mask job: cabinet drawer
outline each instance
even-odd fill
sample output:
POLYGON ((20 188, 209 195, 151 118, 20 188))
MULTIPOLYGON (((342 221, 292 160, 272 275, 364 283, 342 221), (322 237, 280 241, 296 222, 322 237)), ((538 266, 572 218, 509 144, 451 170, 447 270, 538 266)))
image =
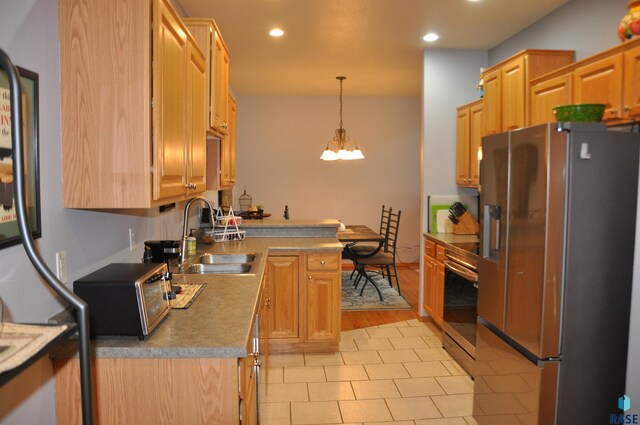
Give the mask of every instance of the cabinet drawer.
POLYGON ((445 255, 445 250, 444 246, 440 245, 437 245, 436 251, 437 249, 436 257, 437 261, 442 262, 444 261, 445 255))
POLYGON ((435 258, 436 254, 436 244, 433 242, 429 240, 425 240, 425 254, 433 258, 435 258))
POLYGON ((307 270, 312 271, 335 271, 339 269, 340 261, 340 257, 334 253, 329 254, 307 254, 307 270))

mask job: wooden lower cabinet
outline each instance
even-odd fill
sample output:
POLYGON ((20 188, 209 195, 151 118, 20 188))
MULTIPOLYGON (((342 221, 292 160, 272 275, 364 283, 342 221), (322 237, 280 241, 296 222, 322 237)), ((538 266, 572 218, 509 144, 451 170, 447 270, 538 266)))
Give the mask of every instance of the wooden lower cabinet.
POLYGON ((444 247, 439 245, 432 241, 426 239, 425 244, 424 269, 423 306, 428 315, 432 318, 435 323, 442 326, 443 320, 444 292, 444 247))
MULTIPOLYGON (((258 424, 258 402, 257 389, 268 382, 268 345, 264 344, 269 317, 265 314, 268 304, 266 278, 263 278, 257 309, 246 346, 247 358, 93 358, 91 367, 94 425, 254 425, 258 424), (257 331, 258 339, 254 339, 257 331)), ((63 425, 82 425, 82 418, 79 362, 78 358, 53 359, 53 365, 55 382, 57 423, 63 425)))
MULTIPOLYGON (((211 424, 230 425, 239 425, 238 358, 93 358, 92 363, 93 402, 94 424, 99 425, 128 425, 132 424, 149 425, 207 425, 211 424)), ((82 425, 79 376, 79 362, 77 358, 57 359, 53 361, 56 392, 57 424, 82 425)))
POLYGON ((284 256, 269 256, 267 263, 267 289, 269 304, 267 312, 268 320, 268 340, 284 339, 290 342, 297 342, 299 338, 299 276, 300 262, 298 256, 288 255, 284 256))
POLYGON ((335 273, 308 272, 307 275, 306 306, 305 310, 306 316, 306 341, 334 341, 339 340, 340 328, 341 305, 340 301, 341 297, 341 276, 335 273))
POLYGON ((291 252, 284 255, 270 255, 267 264, 267 298, 269 325, 268 339, 270 352, 337 351, 339 346, 341 323, 341 265, 340 254, 336 252, 291 252))

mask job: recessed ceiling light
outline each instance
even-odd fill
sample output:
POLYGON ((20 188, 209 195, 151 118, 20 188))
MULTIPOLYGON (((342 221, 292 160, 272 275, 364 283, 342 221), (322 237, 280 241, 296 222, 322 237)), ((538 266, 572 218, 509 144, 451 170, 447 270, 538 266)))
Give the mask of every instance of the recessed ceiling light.
POLYGON ((423 38, 423 40, 429 42, 433 42, 439 39, 439 35, 435 33, 427 33, 423 38))
POLYGON ((280 37, 284 35, 284 31, 282 29, 278 28, 274 28, 269 31, 269 35, 273 37, 280 37))

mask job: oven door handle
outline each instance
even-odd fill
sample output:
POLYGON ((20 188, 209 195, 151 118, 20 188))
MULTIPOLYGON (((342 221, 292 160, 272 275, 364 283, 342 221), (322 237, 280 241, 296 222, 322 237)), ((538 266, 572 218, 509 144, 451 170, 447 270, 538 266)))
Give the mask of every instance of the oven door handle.
POLYGON ((445 260, 444 263, 445 268, 450 270, 472 282, 476 283, 479 281, 478 274, 461 266, 454 262, 450 260, 445 260))

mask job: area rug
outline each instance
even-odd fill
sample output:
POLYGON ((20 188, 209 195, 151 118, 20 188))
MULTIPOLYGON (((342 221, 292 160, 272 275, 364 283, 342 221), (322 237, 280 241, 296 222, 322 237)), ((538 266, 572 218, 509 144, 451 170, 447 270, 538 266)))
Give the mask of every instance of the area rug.
POLYGON ((363 295, 360 297, 360 291, 364 282, 362 278, 357 288, 354 288, 355 274, 353 281, 349 280, 352 271, 346 271, 342 273, 342 310, 346 311, 367 310, 409 310, 412 308, 402 295, 399 295, 395 287, 391 287, 386 279, 376 275, 372 276, 383 294, 383 301, 381 301, 377 292, 370 282, 366 286, 363 295))

